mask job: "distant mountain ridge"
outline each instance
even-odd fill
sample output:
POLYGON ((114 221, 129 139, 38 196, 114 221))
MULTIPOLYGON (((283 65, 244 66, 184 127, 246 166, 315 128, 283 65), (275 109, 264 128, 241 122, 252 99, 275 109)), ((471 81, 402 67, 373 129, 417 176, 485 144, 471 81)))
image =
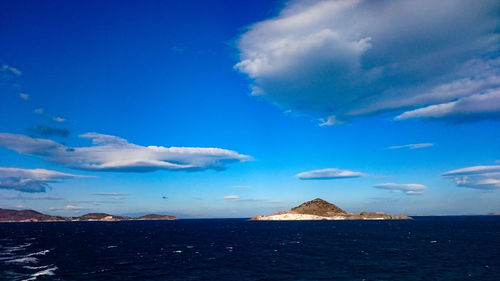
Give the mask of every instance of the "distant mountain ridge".
POLYGON ((407 219, 411 219, 411 217, 404 215, 393 215, 380 212, 371 212, 349 213, 343 210, 337 206, 322 199, 317 198, 306 202, 296 207, 294 207, 289 211, 282 211, 272 214, 264 216, 256 216, 250 219, 253 220, 330 220, 379 220, 396 219, 400 220, 407 219))
POLYGON ((139 220, 174 220, 178 219, 174 216, 166 215, 150 214, 142 216, 136 218, 124 216, 116 216, 105 213, 90 213, 77 217, 70 217, 52 216, 48 215, 32 210, 21 210, 1 209, 0 207, 0 222, 41 222, 74 221, 116 221, 139 220))
POLYGON ((32 210, 19 210, 1 209, 0 207, 0 222, 17 221, 64 221, 65 218, 57 216, 52 216, 48 215, 32 210))

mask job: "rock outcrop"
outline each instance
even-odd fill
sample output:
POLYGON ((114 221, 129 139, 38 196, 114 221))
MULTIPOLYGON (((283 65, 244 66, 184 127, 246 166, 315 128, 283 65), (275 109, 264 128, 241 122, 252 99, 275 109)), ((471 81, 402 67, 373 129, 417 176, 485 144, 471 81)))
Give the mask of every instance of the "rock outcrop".
POLYGON ((149 214, 147 215, 146 215, 135 218, 137 220, 175 220, 178 219, 174 216, 166 215, 153 214, 149 214))
POLYGON ((349 213, 345 211, 333 204, 319 198, 316 199, 306 202, 298 206, 293 208, 289 211, 281 211, 270 215, 262 216, 256 216, 250 219, 253 220, 263 221, 284 220, 382 220, 395 219, 400 220, 411 219, 411 217, 404 215, 393 215, 380 212, 371 212, 349 213))

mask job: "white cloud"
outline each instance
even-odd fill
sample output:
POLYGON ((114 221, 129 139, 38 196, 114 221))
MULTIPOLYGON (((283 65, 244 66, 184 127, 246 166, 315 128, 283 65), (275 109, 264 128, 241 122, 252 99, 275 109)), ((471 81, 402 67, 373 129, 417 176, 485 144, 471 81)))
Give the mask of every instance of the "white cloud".
POLYGON ((92 140, 93 146, 83 147, 69 147, 48 139, 32 138, 24 135, 4 133, 0 133, 0 146, 6 147, 20 153, 39 156, 51 162, 62 164, 70 168, 97 171, 130 172, 149 172, 159 170, 173 170, 198 171, 207 169, 224 170, 228 164, 250 160, 249 156, 240 154, 234 151, 216 148, 182 147, 142 146, 130 143, 126 140, 115 136, 93 133, 87 133, 79 136, 92 140))
POLYGON ((61 117, 55 116, 49 115, 51 114, 46 114, 45 110, 42 108, 38 108, 34 110, 34 113, 40 115, 44 116, 46 118, 55 122, 60 122, 58 123, 64 122, 67 120, 61 117))
POLYGON ((407 195, 421 195, 425 192, 423 191, 417 191, 409 190, 404 193, 407 195))
POLYGON ((388 148, 391 149, 403 149, 401 148, 415 149, 424 148, 434 146, 434 144, 430 143, 415 143, 417 144, 412 144, 402 145, 392 146, 388 148))
POLYGON ((76 205, 68 204, 62 207, 50 207, 49 209, 52 211, 76 211, 87 210, 87 209, 76 205))
POLYGON ((25 93, 21 93, 20 92, 19 97, 24 100, 28 100, 29 99, 29 95, 25 93))
POLYGON ((224 196, 223 199, 230 200, 235 200, 240 199, 240 196, 238 195, 226 195, 228 196, 224 196))
POLYGON ((319 126, 321 127, 326 126, 330 126, 335 125, 342 124, 345 122, 337 120, 336 116, 332 115, 327 118, 320 118, 319 121, 320 121, 319 126))
POLYGON ((335 168, 328 168, 326 169, 322 169, 303 172, 296 175, 299 179, 304 180, 324 180, 333 179, 348 178, 352 178, 364 176, 364 174, 360 172, 351 171, 347 170, 343 170, 335 168))
POLYGON ((492 190, 500 188, 500 165, 490 165, 486 166, 473 166, 446 172, 440 175, 454 181, 457 186, 462 187, 484 190, 492 190))
POLYGON ((425 185, 419 184, 409 184, 389 183, 385 183, 381 184, 377 184, 372 187, 376 188, 390 190, 394 192, 403 192, 407 195, 422 195, 427 188, 425 185))
POLYGON ((19 76, 23 73, 18 69, 9 65, 1 60, 0 61, 0 78, 5 78, 2 76, 7 75, 19 76))
MULTIPOLYGON (((252 25, 239 39, 237 43, 241 59, 234 67, 252 78, 252 92, 288 111, 311 114, 320 118, 321 126, 339 124, 356 117, 397 110, 409 112, 413 109, 448 103, 476 95, 485 95, 500 87, 499 37, 497 28, 499 23, 498 12, 500 1, 483 1, 481 5, 465 0, 421 1, 396 1, 340 0, 336 1, 296 0, 288 3, 278 16, 252 25)), ((439 118, 474 116, 486 112, 500 112, 500 108, 488 104, 484 97, 475 99, 474 109, 458 112, 453 112, 453 116, 440 115, 439 118)))
POLYGON ((52 117, 52 120, 56 122, 65 122, 65 119, 60 117, 52 117))
POLYGON ((425 118, 429 119, 444 118, 459 118, 466 116, 473 116, 477 119, 496 117, 500 116, 500 90, 494 90, 484 94, 477 94, 462 98, 451 102, 432 105, 413 110, 407 111, 395 117, 396 120, 400 120, 414 118, 425 118))
POLYGON ((24 192, 45 192, 49 185, 49 183, 57 182, 61 180, 80 177, 81 176, 49 170, 43 169, 28 169, 16 168, 0 167, 0 189, 9 189, 24 192))

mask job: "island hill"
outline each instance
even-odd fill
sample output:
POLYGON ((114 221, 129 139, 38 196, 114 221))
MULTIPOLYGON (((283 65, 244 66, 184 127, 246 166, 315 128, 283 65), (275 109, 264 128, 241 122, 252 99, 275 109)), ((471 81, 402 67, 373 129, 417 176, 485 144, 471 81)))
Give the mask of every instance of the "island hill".
POLYGON ((293 208, 289 211, 282 211, 272 214, 264 216, 255 216, 250 220, 259 221, 296 220, 402 220, 413 219, 406 215, 392 215, 380 212, 371 212, 349 213, 341 209, 335 205, 319 198, 312 200, 304 203, 299 206, 293 208))
POLYGON ((174 216, 153 214, 150 214, 138 217, 116 216, 104 213, 91 213, 87 214, 77 217, 70 217, 52 216, 31 210, 17 210, 1 209, 0 207, 0 222, 54 222, 77 221, 120 221, 143 220, 174 220, 178 219, 174 216))

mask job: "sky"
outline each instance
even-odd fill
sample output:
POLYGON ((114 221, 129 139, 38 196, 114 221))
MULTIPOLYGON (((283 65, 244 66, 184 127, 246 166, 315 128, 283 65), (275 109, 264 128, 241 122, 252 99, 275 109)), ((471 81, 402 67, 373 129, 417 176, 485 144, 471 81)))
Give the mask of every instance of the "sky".
POLYGON ((500 213, 500 2, 484 0, 478 4, 470 1, 319 1, 315 0, 265 1, 31 1, 0 0, 0 208, 31 209, 54 215, 75 216, 90 212, 132 215, 150 213, 172 214, 184 218, 249 217, 287 209, 318 197, 351 212, 378 211, 416 215, 450 215, 500 213))

